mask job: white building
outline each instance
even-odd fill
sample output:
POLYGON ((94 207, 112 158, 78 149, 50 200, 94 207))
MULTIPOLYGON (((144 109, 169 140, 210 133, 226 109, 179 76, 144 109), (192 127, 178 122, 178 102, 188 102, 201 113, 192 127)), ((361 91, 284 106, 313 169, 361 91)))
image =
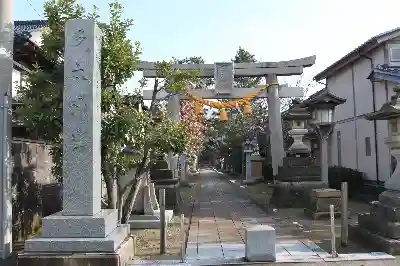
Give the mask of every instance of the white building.
POLYGON ((325 79, 327 89, 337 96, 347 99, 346 103, 337 107, 335 114, 336 126, 330 138, 329 147, 330 151, 329 160, 331 165, 338 165, 355 169, 365 173, 369 180, 381 182, 386 181, 392 172, 390 152, 384 141, 388 134, 388 126, 386 121, 369 121, 364 118, 365 114, 376 111, 395 94, 392 89, 396 84, 400 84, 400 28, 395 29, 375 36, 315 76, 317 82, 325 79))
POLYGON ((47 24, 47 22, 43 20, 31 20, 27 21, 15 21, 14 24, 14 53, 13 86, 12 90, 13 98, 17 93, 18 87, 22 85, 23 79, 23 75, 28 71, 32 70, 34 64, 38 63, 39 57, 38 59, 39 54, 37 52, 38 48, 41 44, 41 31, 47 24))

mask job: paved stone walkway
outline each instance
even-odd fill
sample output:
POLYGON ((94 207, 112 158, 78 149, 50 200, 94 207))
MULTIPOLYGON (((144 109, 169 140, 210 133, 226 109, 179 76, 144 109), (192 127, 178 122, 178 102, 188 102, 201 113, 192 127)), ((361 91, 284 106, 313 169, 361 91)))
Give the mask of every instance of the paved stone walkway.
POLYGON ((188 261, 199 260, 233 260, 244 257, 244 253, 245 229, 250 226, 262 224, 268 224, 275 228, 277 236, 277 242, 276 249, 277 261, 292 262, 323 262, 331 259, 329 253, 323 250, 310 240, 304 237, 304 234, 294 225, 285 223, 275 217, 271 217, 249 200, 241 197, 233 187, 227 182, 221 179, 219 174, 212 170, 205 169, 201 171, 197 196, 196 198, 187 241, 187 248, 186 253, 188 261))
MULTIPOLYGON (((349 254, 340 258, 331 258, 331 255, 307 238, 295 225, 287 223, 276 217, 271 217, 249 200, 240 196, 232 185, 220 178, 220 174, 210 169, 201 170, 198 182, 193 211, 187 240, 186 259, 186 265, 220 265, 228 263, 234 264, 240 262, 245 255, 245 229, 250 226, 262 224, 267 224, 275 228, 277 236, 276 251, 277 262, 292 262, 297 263, 301 262, 316 263, 333 261, 383 259, 388 258, 386 254, 377 253, 361 254, 349 254)), ((167 265, 160 261, 137 261, 134 265, 167 265)), ((176 265, 180 262, 169 261, 168 265, 176 265)))

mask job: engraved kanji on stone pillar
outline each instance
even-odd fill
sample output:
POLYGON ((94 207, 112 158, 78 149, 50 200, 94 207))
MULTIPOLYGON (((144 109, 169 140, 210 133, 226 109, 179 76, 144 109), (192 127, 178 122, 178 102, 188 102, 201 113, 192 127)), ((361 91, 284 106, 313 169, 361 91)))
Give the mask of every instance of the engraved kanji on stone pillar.
POLYGON ((66 36, 64 72, 63 119, 63 215, 86 215, 91 216, 101 211, 101 86, 100 63, 101 41, 101 32, 95 23, 83 23, 79 20, 69 20, 66 25, 66 36))
POLYGON ((216 94, 230 94, 232 90, 234 83, 234 63, 230 62, 231 63, 223 62, 221 63, 215 63, 214 67, 215 83, 215 90, 216 94))

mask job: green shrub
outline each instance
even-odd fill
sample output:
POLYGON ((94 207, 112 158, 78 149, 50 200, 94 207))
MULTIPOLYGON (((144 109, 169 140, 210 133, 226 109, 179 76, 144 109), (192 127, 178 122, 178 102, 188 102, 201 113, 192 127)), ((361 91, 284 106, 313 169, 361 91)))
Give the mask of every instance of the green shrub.
POLYGON ((350 198, 360 193, 362 187, 364 183, 364 173, 354 169, 338 166, 329 167, 328 173, 329 181, 329 187, 331 188, 341 190, 341 182, 348 182, 348 193, 350 198))

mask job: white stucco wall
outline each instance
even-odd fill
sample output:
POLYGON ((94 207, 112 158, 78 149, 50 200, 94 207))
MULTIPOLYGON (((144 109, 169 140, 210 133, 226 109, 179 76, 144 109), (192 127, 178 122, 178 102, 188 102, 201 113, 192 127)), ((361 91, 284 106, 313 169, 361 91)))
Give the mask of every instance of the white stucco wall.
MULTIPOLYGON (((372 84, 367 78, 371 71, 371 63, 369 59, 361 58, 359 60, 348 66, 337 73, 334 76, 327 79, 327 88, 334 94, 340 97, 347 99, 346 103, 337 107, 335 114, 336 126, 330 140, 331 144, 330 151, 332 165, 338 164, 337 132, 341 131, 341 156, 342 166, 358 169, 366 174, 368 179, 375 181, 377 180, 376 167, 376 158, 378 158, 378 165, 379 181, 386 181, 390 174, 390 161, 389 150, 384 141, 388 134, 386 121, 377 121, 377 137, 375 135, 373 122, 367 120, 362 116, 373 111, 373 95, 372 84), (370 147, 371 155, 367 157, 366 150, 366 137, 370 138, 370 147), (377 139, 377 144, 378 156, 376 156, 375 145, 375 136, 377 139)), ((391 84, 379 83, 375 82, 375 104, 377 110, 389 99, 392 94, 391 84)), ((385 44, 366 55, 371 58, 374 66, 385 63, 385 44)))
POLYGON ((335 120, 340 121, 349 118, 353 117, 353 100, 352 79, 352 75, 351 66, 345 68, 338 72, 335 76, 328 78, 326 82, 327 84, 328 90, 337 96, 343 98, 347 99, 347 101, 335 110, 335 120))
POLYGON ((18 89, 20 85, 21 74, 18 70, 14 69, 13 68, 12 77, 12 82, 13 80, 12 87, 12 92, 13 98, 17 93, 18 89))

